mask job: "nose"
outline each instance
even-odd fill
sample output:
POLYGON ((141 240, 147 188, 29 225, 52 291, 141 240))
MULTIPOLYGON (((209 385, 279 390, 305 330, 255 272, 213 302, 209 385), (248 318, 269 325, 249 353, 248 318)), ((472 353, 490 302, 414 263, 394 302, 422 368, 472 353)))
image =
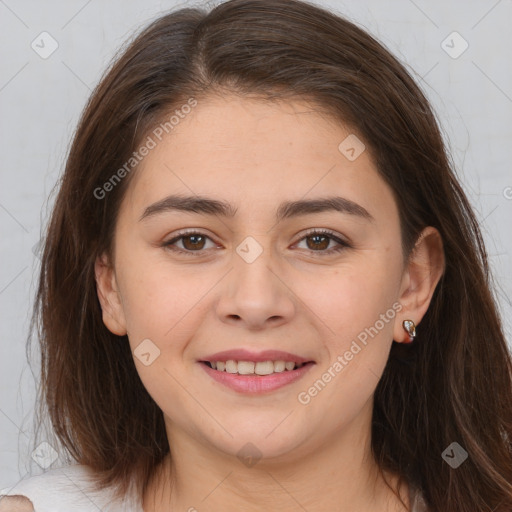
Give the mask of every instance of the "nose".
POLYGON ((233 268, 225 278, 221 291, 221 296, 217 304, 217 313, 221 321, 238 325, 242 324, 251 331, 257 331, 270 327, 277 327, 291 320, 296 311, 296 300, 293 293, 291 283, 287 283, 283 272, 279 272, 279 265, 272 261, 271 250, 264 250, 256 251, 256 247, 248 242, 247 247, 242 243, 233 256, 233 268), (249 249, 244 254, 243 249, 249 249))

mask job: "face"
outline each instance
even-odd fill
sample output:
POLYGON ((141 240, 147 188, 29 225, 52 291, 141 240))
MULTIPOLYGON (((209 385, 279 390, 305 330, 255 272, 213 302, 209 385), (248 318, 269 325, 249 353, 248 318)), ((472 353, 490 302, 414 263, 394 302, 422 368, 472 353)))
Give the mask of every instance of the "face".
POLYGON ((370 424, 373 393, 385 366, 393 338, 402 342, 405 338, 401 324, 409 304, 411 276, 403 261, 398 211, 391 190, 379 175, 368 153, 348 129, 325 118, 302 102, 276 104, 234 97, 204 99, 149 152, 133 176, 119 213, 111 272, 97 262, 97 276, 105 323, 114 333, 128 335, 138 373, 145 387, 163 412, 170 438, 186 431, 191 440, 224 454, 235 455, 249 441, 266 457, 298 457, 328 442, 353 423, 370 424), (206 365, 217 352, 248 351, 214 356, 219 361, 248 361, 239 366, 227 365, 233 371, 275 372, 266 376, 223 373, 206 365), (255 365, 259 360, 305 362, 301 369, 280 371, 282 363, 255 365), (186 210, 198 198, 215 201, 212 206, 186 210), (192 197, 178 208, 169 196, 192 197), (310 202, 333 200, 316 207, 310 202), (225 202, 225 211, 216 207, 225 202))

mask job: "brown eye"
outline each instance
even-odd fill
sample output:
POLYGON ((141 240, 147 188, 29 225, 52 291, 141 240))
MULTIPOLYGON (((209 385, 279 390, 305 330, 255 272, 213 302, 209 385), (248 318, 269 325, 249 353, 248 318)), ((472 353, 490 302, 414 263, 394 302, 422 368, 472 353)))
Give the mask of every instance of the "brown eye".
POLYGON ((300 241, 306 240, 306 247, 311 253, 330 254, 338 252, 351 247, 350 244, 336 236, 332 232, 324 230, 312 230, 303 237, 300 241), (328 249, 329 245, 333 241, 338 245, 328 249))
MULTIPOLYGON (((180 233, 172 239, 163 243, 162 246, 171 250, 189 255, 195 255, 196 252, 198 256, 204 250, 209 249, 205 246, 208 240, 212 240, 207 236, 199 232, 186 232, 184 233, 180 233), (181 243, 181 247, 177 244, 181 243)), ((211 247, 215 246, 213 242, 211 247)))
MULTIPOLYGON (((345 242, 330 231, 312 230, 298 242, 306 241, 307 250, 311 253, 330 254, 338 252, 351 247, 349 243, 345 242), (337 246, 329 248, 330 242, 335 242, 337 246)), ((176 252, 184 254, 198 256, 202 254, 209 247, 205 247, 207 241, 212 241, 210 237, 200 232, 182 232, 172 239, 163 243, 162 246, 176 252), (181 247, 178 245, 181 241, 181 247)))
POLYGON ((204 248, 205 238, 203 235, 189 235, 181 237, 183 245, 187 250, 191 250, 202 249, 204 248))
POLYGON ((308 247, 312 250, 316 250, 327 249, 329 245, 330 241, 329 237, 324 235, 311 235, 307 237, 304 238, 307 240, 312 240, 312 244, 308 243, 308 247))

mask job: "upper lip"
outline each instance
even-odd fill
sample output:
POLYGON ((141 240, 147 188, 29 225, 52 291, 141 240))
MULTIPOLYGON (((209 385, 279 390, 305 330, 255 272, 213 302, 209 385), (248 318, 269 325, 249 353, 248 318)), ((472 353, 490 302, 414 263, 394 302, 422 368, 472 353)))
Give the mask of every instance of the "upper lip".
POLYGON ((211 362, 233 360, 238 361, 265 362, 263 361, 275 361, 282 360, 286 362, 304 363, 309 362, 315 362, 311 359, 305 358, 292 353, 276 350, 267 350, 260 352, 254 352, 243 349, 235 349, 215 353, 204 358, 200 361, 209 361, 211 362))

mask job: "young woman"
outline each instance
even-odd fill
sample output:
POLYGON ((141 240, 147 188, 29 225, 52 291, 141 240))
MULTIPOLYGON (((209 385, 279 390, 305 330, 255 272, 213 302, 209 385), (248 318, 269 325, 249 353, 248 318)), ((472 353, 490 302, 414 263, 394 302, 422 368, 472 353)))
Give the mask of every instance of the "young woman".
POLYGON ((57 439, 48 442, 75 463, 34 476, 3 492, 2 510, 18 510, 205 511, 511 512, 512 508, 512 364, 489 281, 486 253, 474 214, 456 178, 430 105, 402 65, 378 42, 357 26, 320 8, 294 0, 232 0, 211 10, 183 9, 159 18, 132 42, 95 89, 77 129, 46 236, 34 320, 41 342, 43 411, 48 412, 57 439))

